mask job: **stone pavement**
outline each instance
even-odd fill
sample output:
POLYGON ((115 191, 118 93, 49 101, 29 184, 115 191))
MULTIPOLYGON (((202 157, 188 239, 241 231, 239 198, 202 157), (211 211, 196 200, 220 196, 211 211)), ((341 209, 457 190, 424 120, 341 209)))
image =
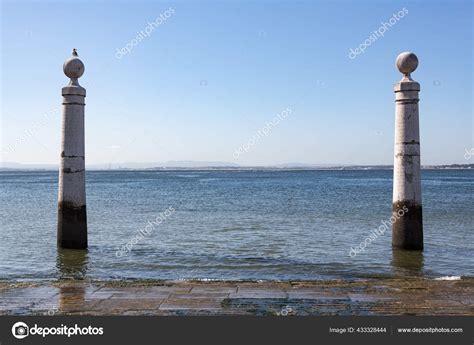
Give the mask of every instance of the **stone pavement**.
POLYGON ((375 279, 351 281, 263 282, 212 282, 184 281, 173 282, 163 281, 117 282, 83 281, 31 282, 24 283, 0 282, 0 315, 205 315, 395 315, 474 315, 474 279, 469 278, 455 281, 440 281, 424 279, 375 279))

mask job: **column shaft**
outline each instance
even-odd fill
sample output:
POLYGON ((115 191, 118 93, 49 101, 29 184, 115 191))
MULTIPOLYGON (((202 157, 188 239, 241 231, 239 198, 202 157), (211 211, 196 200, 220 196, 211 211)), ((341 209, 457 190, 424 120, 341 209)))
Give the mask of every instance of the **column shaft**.
POLYGON ((61 153, 59 174, 57 240, 59 246, 64 248, 81 249, 87 248, 88 243, 87 236, 86 198, 85 181, 85 159, 84 128, 84 109, 85 105, 84 101, 86 94, 85 89, 79 86, 76 79, 67 86, 62 89, 63 101, 62 127, 61 153))
POLYGON ((422 213, 420 162, 420 148, 418 98, 420 88, 419 83, 407 79, 396 84, 394 89, 396 97, 394 175, 393 188, 393 206, 392 210, 395 220, 392 231, 392 246, 404 249, 423 249, 423 236, 422 213))

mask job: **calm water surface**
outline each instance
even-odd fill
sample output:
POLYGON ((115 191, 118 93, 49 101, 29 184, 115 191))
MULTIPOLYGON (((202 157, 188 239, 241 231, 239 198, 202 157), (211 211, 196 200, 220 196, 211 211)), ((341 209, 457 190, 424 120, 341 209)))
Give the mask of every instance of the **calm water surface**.
POLYGON ((89 239, 89 251, 57 251, 56 243, 57 171, 0 172, 1 190, 1 226, 0 279, 29 280, 67 278, 118 279, 238 279, 268 280, 345 278, 350 279, 374 276, 474 276, 474 239, 473 224, 474 172, 467 170, 426 170, 422 171, 425 243, 425 252, 392 252, 390 230, 369 245, 364 253, 351 258, 349 252, 391 216, 392 172, 383 170, 362 171, 88 171, 87 176, 87 196, 89 239), (131 240, 146 226, 170 206, 176 211, 135 245, 128 254, 117 258, 117 250, 131 240))

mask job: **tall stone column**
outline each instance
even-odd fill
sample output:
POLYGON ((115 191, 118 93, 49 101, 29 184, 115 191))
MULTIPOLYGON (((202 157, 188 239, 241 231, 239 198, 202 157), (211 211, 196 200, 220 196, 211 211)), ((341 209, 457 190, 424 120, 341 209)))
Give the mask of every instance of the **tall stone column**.
POLYGON ((392 230, 392 246, 400 249, 423 250, 422 202, 421 193, 419 115, 418 104, 420 87, 419 83, 411 79, 411 73, 418 67, 418 60, 415 54, 408 52, 404 52, 397 57, 396 64, 399 71, 404 74, 402 80, 395 85, 394 89, 396 97, 395 134, 395 146, 393 192, 393 202, 392 215, 395 219, 392 230))
POLYGON ((85 179, 84 113, 86 90, 78 84, 78 79, 84 74, 84 64, 78 57, 76 50, 74 49, 71 57, 64 62, 63 69, 65 75, 70 78, 69 84, 62 88, 63 103, 61 152, 59 176, 58 205, 58 216, 57 239, 58 246, 63 248, 82 249, 87 248, 87 229, 86 206, 85 179))

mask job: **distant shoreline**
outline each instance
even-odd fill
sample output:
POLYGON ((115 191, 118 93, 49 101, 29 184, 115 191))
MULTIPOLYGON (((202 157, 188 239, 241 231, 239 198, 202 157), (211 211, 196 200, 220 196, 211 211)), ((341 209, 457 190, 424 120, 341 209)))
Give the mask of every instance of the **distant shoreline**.
MULTIPOLYGON (((166 167, 144 168, 135 168, 119 167, 107 169, 103 168, 86 167, 86 170, 91 171, 145 171, 149 172, 154 171, 366 171, 389 170, 393 170, 393 166, 342 166, 320 167, 274 167, 270 166, 240 167, 208 167, 204 166, 202 167, 166 167)), ((469 170, 474 169, 474 164, 454 164, 450 165, 422 166, 421 170, 469 170)), ((5 168, 0 166, 0 171, 6 172, 25 171, 57 171, 60 167, 45 167, 5 168)))

